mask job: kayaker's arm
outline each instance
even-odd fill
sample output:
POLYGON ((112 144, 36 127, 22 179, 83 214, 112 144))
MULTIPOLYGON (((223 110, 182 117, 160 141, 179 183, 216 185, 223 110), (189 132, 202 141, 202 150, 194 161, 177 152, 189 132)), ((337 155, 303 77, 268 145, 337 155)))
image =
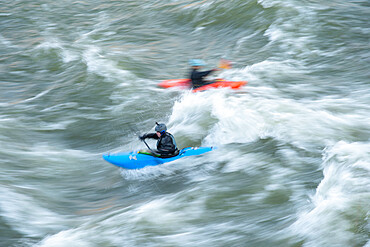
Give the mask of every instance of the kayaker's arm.
POLYGON ((155 134, 157 133, 147 133, 149 134, 145 134, 141 136, 139 136, 140 141, 141 140, 145 140, 146 138, 155 139, 159 139, 159 137, 155 134))
POLYGON ((204 77, 208 76, 211 73, 217 70, 218 69, 214 69, 206 71, 199 71, 195 69, 194 69, 191 71, 190 78, 192 81, 202 81, 204 77))
POLYGON ((203 78, 203 77, 207 76, 211 73, 215 71, 216 71, 216 69, 212 69, 212 70, 197 72, 199 73, 198 76, 203 78))

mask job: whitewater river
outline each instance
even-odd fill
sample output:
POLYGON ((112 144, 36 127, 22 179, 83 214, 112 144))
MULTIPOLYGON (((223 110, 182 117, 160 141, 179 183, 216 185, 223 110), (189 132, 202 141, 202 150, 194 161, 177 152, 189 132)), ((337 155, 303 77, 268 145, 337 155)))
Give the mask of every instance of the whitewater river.
MULTIPOLYGON (((0 1, 0 247, 191 247, 195 246, 208 247, 370 247, 370 4, 368 0, 339 0, 325 1, 303 0, 207 0, 199 1, 169 0, 34 0, 0 1), (218 146, 216 150, 203 155, 183 158, 171 163, 139 170, 123 170, 102 160, 102 153, 137 150, 146 147, 137 136, 152 131, 156 121, 166 123, 180 148, 191 146, 218 146), (188 59, 201 58, 207 63, 205 69, 215 68, 222 57, 233 62, 233 68, 216 72, 212 77, 233 80, 245 80, 249 83, 239 90, 217 89, 194 93, 180 88, 162 89, 156 85, 164 79, 186 78, 189 70, 188 59)), ((148 141, 149 145, 155 146, 155 141, 148 141)))

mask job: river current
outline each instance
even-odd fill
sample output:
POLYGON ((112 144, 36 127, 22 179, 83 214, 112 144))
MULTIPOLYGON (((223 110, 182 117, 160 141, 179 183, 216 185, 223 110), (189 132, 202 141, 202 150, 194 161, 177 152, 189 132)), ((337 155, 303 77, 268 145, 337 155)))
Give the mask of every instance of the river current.
POLYGON ((209 0, 199 1, 165 0, 116 1, 102 0, 39 0, 35 1, 15 0, 0 2, 0 246, 25 247, 92 247, 171 246, 254 247, 259 246, 308 247, 370 246, 370 32, 370 1, 256 0, 209 0), (123 170, 102 160, 102 153, 137 150, 146 146, 137 137, 153 130, 156 121, 166 123, 180 148, 191 146, 217 146, 216 150, 200 156, 187 157, 163 165, 136 170, 123 170), (207 63, 205 69, 216 68, 220 59, 229 59, 234 67, 216 72, 212 77, 230 80, 246 80, 249 84, 238 90, 216 89, 195 93, 180 88, 162 89, 156 85, 163 80, 188 77, 188 59, 201 58, 207 63))

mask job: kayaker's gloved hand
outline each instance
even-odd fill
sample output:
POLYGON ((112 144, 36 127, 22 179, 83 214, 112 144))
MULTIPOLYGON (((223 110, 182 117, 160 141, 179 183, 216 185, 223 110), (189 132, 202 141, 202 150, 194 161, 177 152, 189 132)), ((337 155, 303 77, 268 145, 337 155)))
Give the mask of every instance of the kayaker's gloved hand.
POLYGON ((146 136, 145 134, 141 136, 139 136, 139 138, 141 141, 145 140, 146 136))

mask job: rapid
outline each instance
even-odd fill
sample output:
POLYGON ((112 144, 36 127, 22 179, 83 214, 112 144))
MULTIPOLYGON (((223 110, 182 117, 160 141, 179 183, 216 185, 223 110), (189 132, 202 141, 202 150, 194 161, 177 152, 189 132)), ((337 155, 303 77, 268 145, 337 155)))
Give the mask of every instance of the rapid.
POLYGON ((209 0, 197 1, 169 0, 141 1, 75 0, 16 0, 0 2, 0 246, 25 247, 60 247, 193 246, 232 247, 280 246, 285 247, 370 246, 370 41, 370 5, 367 0, 351 1, 271 0, 209 0), (191 146, 217 146, 216 150, 200 156, 187 157, 163 165, 136 170, 123 170, 102 160, 102 153, 135 150, 145 147, 137 136, 152 131, 156 121, 165 123, 181 148, 191 146), (206 68, 215 68, 221 58, 231 60, 234 67, 217 72, 214 77, 232 80, 245 80, 249 83, 240 90, 214 89, 196 93, 177 88, 163 89, 156 85, 164 79, 186 78, 189 68, 188 59, 199 58, 207 62, 206 68))

